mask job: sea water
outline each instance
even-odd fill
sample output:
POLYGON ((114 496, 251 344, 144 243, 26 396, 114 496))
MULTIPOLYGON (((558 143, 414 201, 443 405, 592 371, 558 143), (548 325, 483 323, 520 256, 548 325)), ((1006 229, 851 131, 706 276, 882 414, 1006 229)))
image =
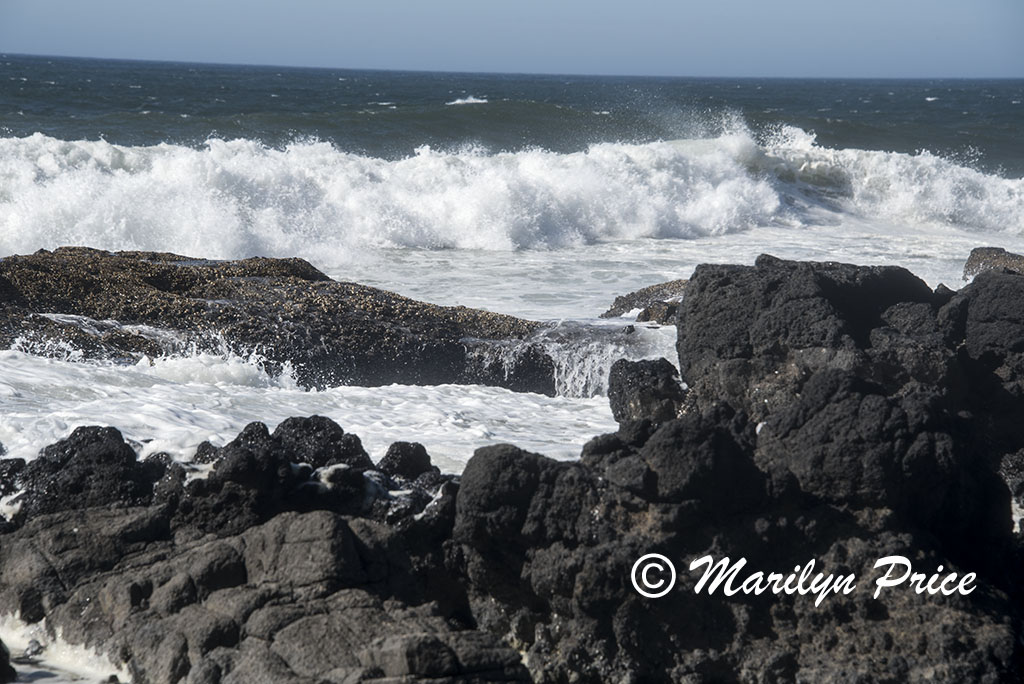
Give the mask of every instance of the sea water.
POLYGON ((421 441, 443 469, 458 472, 479 446, 506 441, 559 458, 574 458, 587 438, 615 427, 604 395, 608 368, 618 358, 673 357, 674 329, 640 326, 632 337, 597 334, 632 319, 598 320, 617 294, 688 275, 699 262, 751 263, 757 255, 906 266, 932 285, 962 286, 961 267, 971 248, 985 244, 1024 251, 1024 81, 861 81, 648 78, 407 73, 61 59, 0 55, 0 257, 64 245, 169 251, 209 259, 301 256, 332 277, 377 286, 432 303, 477 307, 548 322, 556 330, 549 347, 557 362, 559 395, 554 398, 478 386, 299 389, 288 373, 269 375, 259 358, 205 352, 118 365, 83 362, 73 346, 22 339, 0 354, 0 439, 8 457, 28 458, 82 424, 117 426, 143 456, 160 450, 187 461, 201 440, 223 444, 253 419, 273 426, 290 415, 324 414, 359 436, 375 459, 395 440, 421 441))

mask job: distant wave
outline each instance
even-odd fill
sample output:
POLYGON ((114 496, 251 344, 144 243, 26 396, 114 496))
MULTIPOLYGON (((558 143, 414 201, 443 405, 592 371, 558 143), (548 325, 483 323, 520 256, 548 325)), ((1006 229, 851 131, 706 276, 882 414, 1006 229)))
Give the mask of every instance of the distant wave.
POLYGON ((0 256, 67 244, 83 244, 110 249, 153 249, 222 258, 295 255, 342 264, 358 249, 398 247, 501 250, 566 248, 606 240, 646 238, 688 238, 726 234, 766 225, 780 226, 835 222, 847 214, 904 225, 942 225, 968 230, 1024 233, 1024 180, 989 175, 924 152, 917 155, 819 147, 809 133, 785 126, 760 142, 744 129, 715 138, 635 144, 597 143, 585 151, 565 154, 539 150, 499 154, 477 149, 442 153, 422 146, 414 156, 394 161, 343 152, 324 142, 301 142, 277 150, 252 140, 210 140, 200 149, 168 144, 146 147, 117 146, 101 141, 66 142, 40 134, 22 138, 0 138, 0 256))
POLYGON ((467 96, 469 97, 461 98, 444 103, 449 106, 457 105, 478 104, 487 104, 488 100, 484 98, 479 98, 472 96, 467 96))

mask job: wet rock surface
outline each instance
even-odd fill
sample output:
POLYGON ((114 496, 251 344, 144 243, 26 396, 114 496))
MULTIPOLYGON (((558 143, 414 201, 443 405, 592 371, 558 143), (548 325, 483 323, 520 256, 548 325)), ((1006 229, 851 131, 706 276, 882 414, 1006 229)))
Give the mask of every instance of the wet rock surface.
POLYGON ((610 308, 599 316, 603 318, 611 318, 624 315, 635 309, 641 310, 637 317, 638 322, 652 321, 664 324, 673 324, 678 303, 685 291, 687 280, 679 279, 649 286, 628 294, 617 297, 610 308))
POLYGON ((995 247, 980 247, 972 250, 964 266, 963 275, 964 280, 968 280, 979 273, 989 270, 1006 270, 1018 273, 1024 273, 1024 256, 1008 252, 1004 249, 995 247))
POLYGON ((568 681, 793 682, 1020 681, 1024 676, 1021 536, 1011 530, 1011 488, 1020 496, 1024 351, 1024 275, 986 271, 961 291, 933 290, 903 269, 792 262, 763 257, 753 266, 701 266, 691 280, 679 315, 678 344, 685 394, 667 360, 620 364, 610 399, 622 409, 618 431, 588 441, 579 462, 560 462, 504 444, 478 449, 460 477, 441 475, 417 443, 396 443, 378 465, 370 462, 357 438, 323 417, 294 418, 271 431, 255 422, 224 447, 200 448, 212 469, 207 479, 193 479, 182 464, 130 460, 113 429, 83 428, 13 473, 24 498, 22 511, 0 534, 0 614, 18 613, 77 643, 99 648, 141 682, 568 681), (816 594, 696 592, 702 574, 688 565, 701 557, 746 561, 734 587, 755 572, 787 574, 814 561, 814 573, 855 576, 855 590, 816 594), (875 599, 876 560, 904 555, 918 573, 976 573, 975 589, 967 595, 919 593, 906 584, 886 588, 875 599), (648 553, 660 553, 676 564, 676 586, 661 598, 646 598, 634 589, 634 563, 648 553), (79 491, 67 478, 32 479, 54 462, 94 474, 79 491), (102 487, 104 474, 131 487, 102 487))
POLYGON ((76 247, 0 259, 0 341, 6 348, 16 339, 33 351, 72 349, 86 357, 131 360, 195 348, 262 354, 273 371, 289 363, 298 381, 306 386, 467 383, 493 384, 517 390, 554 394, 553 362, 541 349, 524 343, 539 327, 538 323, 473 309, 431 305, 370 287, 334 281, 301 259, 254 258, 237 261, 211 261, 164 253, 103 251, 76 247), (515 355, 487 353, 496 343, 518 342, 515 355))

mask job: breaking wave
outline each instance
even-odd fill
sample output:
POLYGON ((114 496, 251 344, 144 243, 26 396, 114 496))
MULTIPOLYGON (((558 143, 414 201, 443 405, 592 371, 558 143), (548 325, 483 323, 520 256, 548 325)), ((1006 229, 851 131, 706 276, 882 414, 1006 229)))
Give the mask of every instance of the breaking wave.
POLYGON ((495 152, 474 148, 442 152, 423 146, 407 159, 388 160, 349 153, 321 141, 295 142, 279 150, 248 139, 210 139, 200 148, 166 144, 144 147, 120 146, 101 141, 62 141, 39 133, 23 138, 0 138, 0 256, 75 243, 110 249, 165 250, 208 257, 303 256, 318 262, 343 263, 361 249, 396 248, 512 250, 565 248, 609 240, 707 237, 767 226, 833 225, 848 215, 900 225, 937 225, 970 231, 1024 233, 1024 180, 1001 178, 925 152, 914 154, 820 147, 808 132, 788 126, 758 137, 741 127, 715 138, 634 144, 600 143, 574 154, 545 151, 495 152))

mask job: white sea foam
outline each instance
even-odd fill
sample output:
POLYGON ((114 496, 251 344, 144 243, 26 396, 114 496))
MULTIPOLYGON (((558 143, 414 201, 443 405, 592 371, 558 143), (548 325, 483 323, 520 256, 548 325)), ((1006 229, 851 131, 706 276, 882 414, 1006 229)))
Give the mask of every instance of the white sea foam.
POLYGON ((795 127, 783 126, 766 142, 764 153, 752 162, 756 168, 770 172, 784 180, 791 180, 794 194, 817 199, 832 209, 864 219, 887 222, 895 226, 933 226, 957 228, 969 231, 1002 232, 1017 237, 1024 235, 1024 179, 1008 179, 983 173, 924 151, 916 155, 849 149, 834 150, 817 146, 813 135, 795 127))
POLYGON ((479 98, 471 95, 466 97, 447 102, 445 104, 449 106, 453 106, 473 104, 487 104, 489 99, 483 98, 479 98))
POLYGON ((219 445, 231 440, 249 421, 263 421, 271 428, 289 416, 320 414, 336 420, 345 430, 358 434, 374 460, 380 459, 393 440, 418 441, 425 445, 437 465, 449 472, 459 472, 477 447, 506 441, 559 458, 576 458, 583 443, 593 435, 616 429, 606 398, 553 398, 479 386, 441 386, 339 387, 320 392, 300 390, 287 378, 270 378, 256 361, 206 355, 121 366, 75 362, 46 358, 15 351, 1 351, 0 356, 0 441, 7 449, 6 457, 34 458, 41 447, 66 437, 74 428, 85 425, 114 425, 128 438, 141 443, 140 457, 165 450, 181 460, 189 459, 200 442, 207 439, 219 445))
POLYGON ((108 249, 158 249, 223 258, 247 256, 305 256, 321 263, 345 263, 360 248, 405 248, 502 250, 564 248, 610 240, 649 238, 693 238, 745 231, 758 226, 801 226, 840 221, 847 215, 891 222, 894 230, 923 223, 962 229, 1024 234, 1024 181, 988 175, 926 153, 917 155, 822 148, 801 130, 788 128, 759 145, 745 129, 710 139, 669 141, 638 145, 603 143, 568 155, 540 150, 498 153, 475 149, 444 153, 423 146, 411 157, 393 161, 345 153, 324 142, 298 142, 278 151, 251 140, 210 140, 200 149, 166 144, 150 147, 118 146, 102 141, 65 142, 42 135, 0 139, 0 254, 22 253, 65 244, 85 244, 108 249))
POLYGON ((24 652, 33 639, 44 648, 37 664, 16 664, 19 681, 44 681, 50 684, 61 684, 86 681, 108 681, 112 674, 121 682, 133 681, 126 668, 114 666, 108 658, 82 646, 70 644, 59 634, 55 637, 48 632, 45 620, 32 624, 25 623, 16 615, 0 615, 0 638, 9 648, 14 656, 24 652))

